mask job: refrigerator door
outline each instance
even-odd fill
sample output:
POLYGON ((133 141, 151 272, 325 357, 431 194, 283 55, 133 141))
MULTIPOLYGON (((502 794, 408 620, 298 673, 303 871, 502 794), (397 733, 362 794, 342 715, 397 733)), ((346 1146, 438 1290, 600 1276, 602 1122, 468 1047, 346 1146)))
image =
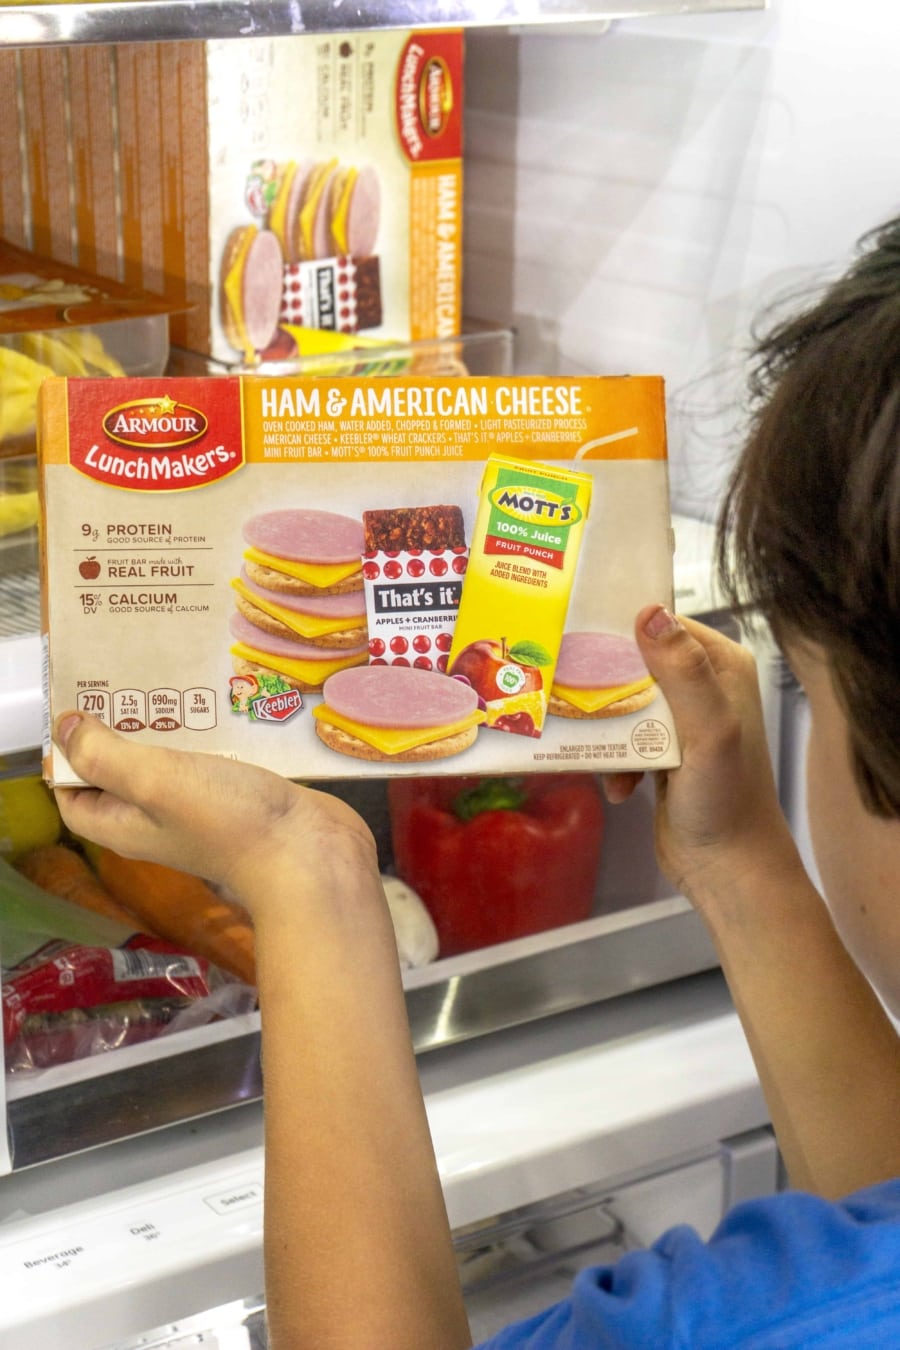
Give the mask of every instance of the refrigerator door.
MULTIPOLYGON (((774 1150, 742 1141, 767 1127, 767 1117, 748 1048, 719 973, 712 973, 433 1053, 419 1061, 422 1086, 463 1276, 484 1316, 511 1318, 541 1269, 545 1302, 604 1239, 611 1225, 633 1245, 652 1239, 658 1226, 679 1217, 708 1232, 731 1198, 775 1187, 774 1150), (519 1288, 511 1303, 488 1289, 519 1288)), ((228 1305, 237 1346, 236 1315, 256 1310, 263 1285, 261 1242, 264 1176, 259 1105, 255 1104, 11 1176, 0 1189, 0 1344, 22 1350, 100 1350, 124 1344, 169 1344, 137 1339, 168 1322, 158 1335, 221 1334, 204 1311, 228 1305), (251 1301, 235 1311, 235 1299, 251 1301)))
MULTIPOLYGON (((689 1222, 704 1236, 712 1231, 728 1204, 775 1190, 777 1182, 777 1153, 771 1131, 764 1129, 725 1142, 716 1154, 611 1190, 602 1184, 579 1188, 456 1231, 454 1239, 472 1336, 477 1344, 513 1323, 533 1315, 568 1295, 575 1274, 589 1265, 610 1265, 626 1252, 641 1248, 671 1224, 689 1222)), ((245 1298, 160 1327, 102 1350, 186 1350, 189 1345, 211 1350, 264 1350, 268 1345, 264 1299, 245 1298)))

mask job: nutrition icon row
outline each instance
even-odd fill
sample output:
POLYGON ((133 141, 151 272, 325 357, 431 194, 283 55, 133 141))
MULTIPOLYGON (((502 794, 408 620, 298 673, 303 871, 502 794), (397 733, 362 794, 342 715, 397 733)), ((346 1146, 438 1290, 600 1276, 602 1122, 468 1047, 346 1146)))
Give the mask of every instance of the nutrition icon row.
POLYGON ((91 714, 116 731, 130 733, 146 730, 159 731, 176 731, 183 728, 192 731, 210 730, 217 725, 215 692, 210 688, 195 687, 187 689, 158 688, 148 691, 130 688, 111 691, 105 688, 87 688, 79 690, 76 700, 77 709, 91 714))

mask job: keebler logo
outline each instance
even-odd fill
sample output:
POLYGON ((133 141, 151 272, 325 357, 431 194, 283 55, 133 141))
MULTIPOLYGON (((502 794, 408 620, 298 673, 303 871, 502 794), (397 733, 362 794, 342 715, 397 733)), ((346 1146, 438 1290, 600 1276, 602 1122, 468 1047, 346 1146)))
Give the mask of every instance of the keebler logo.
POLYGON ((227 476, 243 466, 244 458, 239 392, 230 380, 224 379, 203 384, 203 410, 179 397, 182 392, 190 393, 185 382, 172 380, 166 393, 159 395, 160 381, 154 381, 154 388, 145 392, 137 379, 127 391, 140 395, 108 406, 108 380, 87 381, 69 386, 70 435, 69 440, 69 462, 75 469, 95 480, 119 488, 140 491, 175 491, 200 487, 227 476))
POLYGON ((165 396, 161 398, 131 401, 117 406, 108 412, 102 422, 103 429, 109 439, 119 444, 136 448, 175 449, 191 445, 203 438, 208 429, 208 420, 201 411, 165 396))

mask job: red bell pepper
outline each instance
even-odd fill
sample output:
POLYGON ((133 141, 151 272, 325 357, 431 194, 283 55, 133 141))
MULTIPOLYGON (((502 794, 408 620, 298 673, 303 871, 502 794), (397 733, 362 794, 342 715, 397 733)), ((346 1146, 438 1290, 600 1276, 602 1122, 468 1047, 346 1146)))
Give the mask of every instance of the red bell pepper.
POLYGON ((459 777, 391 779, 387 787, 396 873, 422 898, 438 929, 441 956, 447 956, 585 919, 591 914, 600 859, 604 824, 602 798, 595 778, 587 773, 534 774, 512 779, 459 777))

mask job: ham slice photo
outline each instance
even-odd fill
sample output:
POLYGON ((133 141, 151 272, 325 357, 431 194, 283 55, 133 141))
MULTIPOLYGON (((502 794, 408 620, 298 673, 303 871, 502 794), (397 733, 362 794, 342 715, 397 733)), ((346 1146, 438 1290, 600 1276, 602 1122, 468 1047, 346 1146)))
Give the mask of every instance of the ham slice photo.
POLYGON ((281 306, 283 264, 280 243, 273 232, 249 225, 234 229, 226 242, 220 269, 220 318, 226 339, 233 348, 242 354, 248 364, 255 364, 259 353, 270 345, 277 331, 281 306))
POLYGON ((442 674, 403 666, 362 666, 332 675, 323 686, 323 702, 313 709, 317 734, 324 744, 338 753, 366 761, 428 763, 460 753, 474 743, 486 715, 478 706, 478 696, 471 687, 442 674))
POLYGON ((360 520, 341 514, 308 508, 290 508, 258 514, 244 524, 243 536, 247 546, 244 553, 246 575, 251 581, 267 590, 292 595, 317 595, 334 594, 363 590, 362 557, 365 534, 360 520))
POLYGON ((656 697, 657 687, 646 667, 636 643, 630 638, 622 635, 602 632, 568 632, 562 638, 548 705, 548 714, 575 719, 609 718, 631 714, 647 706, 656 697))
POLYGON ((329 186, 326 246, 332 255, 366 257, 374 252, 380 224, 381 196, 380 181, 376 170, 370 166, 360 168, 345 166, 336 171, 329 186))
POLYGON ((256 514, 243 524, 244 565, 231 582, 236 610, 228 624, 233 641, 230 650, 235 677, 258 681, 273 676, 300 692, 319 692, 328 677, 368 660, 366 614, 361 568, 364 533, 361 521, 347 515, 308 508, 289 508, 256 514))
POLYGON ((229 629, 233 640, 230 649, 235 676, 252 677, 259 683, 262 676, 278 675, 283 683, 303 693, 319 692, 323 687, 325 680, 337 672, 367 662, 367 646, 333 648, 268 633, 250 622, 239 612, 230 618, 229 629))
POLYGON ((355 648, 367 642, 367 623, 364 593, 358 590, 317 595, 295 595, 266 588, 253 581, 245 568, 230 582, 234 591, 236 608, 247 620, 265 633, 332 649, 355 648))

